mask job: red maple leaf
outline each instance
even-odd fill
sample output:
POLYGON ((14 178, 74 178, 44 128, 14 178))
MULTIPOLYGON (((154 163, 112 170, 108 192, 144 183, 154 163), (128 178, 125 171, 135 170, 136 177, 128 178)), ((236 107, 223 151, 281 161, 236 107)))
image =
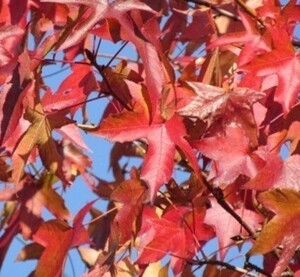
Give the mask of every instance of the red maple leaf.
MULTIPOLYGON (((207 210, 204 222, 209 225, 214 226, 219 244, 220 254, 221 259, 223 260, 230 246, 234 244, 233 240, 231 238, 238 235, 249 235, 234 218, 226 211, 213 199, 211 199, 211 203, 212 207, 207 210)), ((236 214, 238 214, 249 227, 254 230, 259 227, 261 222, 263 221, 263 217, 253 211, 246 209, 240 208, 234 210, 236 214)))
POLYGON ((201 242, 210 239, 214 234, 211 228, 203 222, 205 213, 203 209, 195 209, 194 212, 191 208, 185 207, 171 207, 160 219, 150 208, 146 208, 143 215, 143 221, 140 233, 141 243, 139 247, 139 257, 137 261, 138 264, 146 264, 158 261, 166 255, 171 253, 171 267, 176 277, 181 272, 182 272, 185 262, 196 254, 201 245, 201 242))
MULTIPOLYGON (((62 170, 62 158, 58 152, 56 143, 52 136, 52 130, 73 122, 72 120, 58 114, 51 115, 47 116, 44 112, 41 104, 30 103, 32 104, 24 110, 24 115, 19 124, 22 124, 22 121, 28 121, 31 123, 27 130, 22 134, 17 135, 22 135, 19 139, 13 151, 12 157, 13 165, 12 178, 17 185, 21 179, 26 165, 30 156, 35 148, 36 147, 38 148, 41 159, 46 168, 50 171, 55 173, 64 183, 68 183, 62 170)), ((33 102, 32 96, 27 98, 28 102, 33 102)))
POLYGON ((121 182, 111 194, 111 199, 115 201, 121 205, 121 206, 113 221, 113 226, 114 230, 120 232, 119 243, 123 244, 131 238, 132 234, 136 235, 136 225, 137 217, 141 210, 143 202, 145 199, 145 192, 146 188, 138 178, 137 173, 134 169, 131 173, 131 179, 121 182))
POLYGON ((8 222, 4 232, 0 238, 0 266, 1 266, 7 250, 14 237, 20 232, 25 239, 31 238, 33 233, 37 230, 42 222, 42 211, 45 206, 55 217, 64 220, 70 219, 70 214, 64 203, 63 199, 52 187, 55 178, 49 174, 43 174, 38 181, 33 180, 31 176, 26 175, 19 184, 18 188, 13 188, 11 189, 7 188, 0 191, 0 200, 3 201, 17 202, 16 211, 13 216, 8 222))
POLYGON ((257 8, 257 15, 262 18, 267 19, 271 19, 274 23, 275 21, 277 26, 281 28, 281 30, 285 29, 286 30, 293 36, 293 32, 296 25, 299 20, 300 16, 300 8, 298 4, 297 6, 297 1, 293 0, 289 1, 287 4, 282 7, 279 6, 275 1, 271 0, 265 0, 263 5, 257 8))
MULTIPOLYGON (((257 25, 256 20, 249 15, 243 12, 239 12, 240 17, 243 24, 245 28, 245 31, 241 32, 232 33, 226 34, 215 40, 210 43, 209 47, 212 48, 219 46, 225 46, 230 44, 236 47, 234 52, 239 52, 239 63, 238 61, 239 66, 243 65, 249 62, 257 55, 262 54, 271 50, 270 43, 270 37, 268 37, 268 33, 263 33, 258 29, 257 25), (240 45, 244 45, 240 51, 240 45)), ((230 47, 227 48, 231 49, 230 47)))
POLYGON ((179 115, 198 118, 205 121, 210 125, 215 122, 217 122, 219 126, 221 124, 217 120, 221 119, 225 125, 231 122, 236 122, 243 127, 250 138, 251 143, 255 145, 257 144, 257 133, 255 121, 253 117, 252 108, 253 104, 265 96, 263 93, 246 87, 238 87, 230 91, 219 87, 207 85, 199 82, 186 82, 187 84, 196 94, 195 96, 187 97, 190 101, 187 105, 178 110, 179 115))
POLYGON ((300 88, 300 82, 298 78, 300 71, 300 64, 299 55, 293 48, 289 34, 280 28, 273 27, 269 26, 268 28, 272 36, 276 48, 269 52, 256 57, 248 64, 241 67, 240 69, 244 71, 251 76, 256 77, 267 77, 275 74, 277 77, 268 87, 272 86, 276 87, 274 98, 276 102, 280 103, 285 114, 287 114, 297 99, 300 88))
MULTIPOLYGON (((1 74, 3 70, 3 74, 5 72, 4 71, 2 67, 7 66, 5 69, 7 70, 12 68, 8 66, 11 62, 15 67, 17 61, 16 59, 18 48, 14 46, 16 46, 19 42, 20 44, 20 37, 24 34, 24 30, 19 27, 15 25, 9 25, 7 26, 0 26, 0 61, 0 66, 1 74)), ((3 78, 2 75, 0 80, 3 78)))
POLYGON ((42 99, 42 103, 45 113, 54 113, 58 111, 65 111, 65 113, 71 112, 73 115, 79 108, 83 106, 88 96, 91 92, 99 89, 99 86, 91 69, 89 66, 81 64, 72 64, 72 72, 61 84, 57 90, 53 95, 49 87, 46 92, 42 99))
POLYGON ((126 0, 128 1, 118 0, 110 3, 106 0, 99 0, 95 1, 91 0, 69 0, 65 1, 61 0, 42 0, 42 2, 48 2, 70 4, 80 4, 89 6, 88 15, 84 21, 78 24, 58 49, 62 50, 77 44, 85 38, 90 30, 99 22, 104 19, 111 18, 117 20, 121 27, 121 32, 123 35, 122 39, 131 41, 135 46, 142 59, 145 72, 145 80, 148 90, 152 92, 149 94, 152 105, 152 117, 155 114, 157 107, 160 95, 164 82, 164 68, 159 57, 159 50, 156 49, 160 44, 158 39, 160 34, 157 31, 155 35, 148 36, 155 30, 159 30, 158 27, 149 31, 146 24, 140 25, 134 22, 133 18, 128 13, 132 11, 145 11, 155 16, 157 15, 157 12, 143 2, 136 0, 126 0), (139 31, 139 35, 137 35, 135 31, 138 27, 139 31), (152 44, 147 41, 149 38, 152 44), (154 38, 154 42, 151 38, 154 38))
POLYGON ((134 28, 126 13, 132 10, 142 10, 150 12, 155 14, 156 12, 147 5, 140 1, 134 0, 130 0, 125 2, 121 0, 116 1, 111 4, 106 0, 95 0, 97 1, 89 0, 42 0, 41 2, 61 3, 68 4, 80 4, 88 6, 90 8, 89 15, 84 22, 79 23, 74 29, 67 39, 59 48, 61 50, 77 44, 84 39, 88 32, 100 21, 106 18, 114 18, 119 21, 121 25, 130 35, 132 38, 134 35, 134 28))
POLYGON ((6 143, 8 139, 11 139, 21 119, 23 112, 24 107, 22 102, 25 96, 29 94, 32 90, 35 85, 31 82, 22 90, 17 88, 20 84, 20 76, 18 72, 17 68, 13 71, 12 78, 12 84, 7 84, 3 86, 3 89, 0 95, 0 108, 1 112, 0 119, 1 126, 0 135, 0 146, 6 143))
POLYGON ((35 273, 36 276, 59 276, 62 272, 63 267, 68 251, 73 247, 79 246, 79 245, 90 242, 89 236, 87 231, 83 226, 82 222, 86 214, 91 208, 95 201, 94 201, 84 206, 78 213, 74 219, 73 227, 69 226, 65 221, 57 220, 50 220, 41 224, 38 230, 33 237, 33 240, 41 245, 45 248, 39 260, 35 273))
POLYGON ((242 187, 249 189, 261 190, 276 189, 274 188, 283 189, 288 189, 299 190, 299 182, 300 174, 299 170, 300 162, 300 155, 295 155, 291 156, 284 160, 276 154, 261 150, 254 152, 261 157, 265 161, 265 165, 258 171, 257 175, 242 187))
POLYGON ((148 149, 144 160, 141 172, 141 178, 145 180, 149 187, 151 200, 154 200, 157 192, 161 186, 169 181, 173 171, 175 151, 177 146, 182 150, 196 172, 199 172, 198 163, 193 150, 189 144, 184 138, 187 134, 186 129, 180 117, 175 114, 168 120, 150 121, 149 110, 147 104, 142 95, 141 87, 133 82, 127 81, 128 86, 131 93, 136 102, 133 111, 125 111, 117 114, 113 114, 104 119, 98 127, 85 129, 96 135, 100 136, 110 140, 120 142, 133 141, 142 139, 146 139, 148 145, 148 149))
POLYGON ((220 135, 203 139, 193 143, 193 146, 205 156, 213 160, 212 169, 210 172, 209 179, 213 179, 213 182, 218 185, 222 183, 230 184, 241 174, 251 177, 255 176, 257 172, 256 166, 257 158, 251 154, 251 150, 249 146, 249 140, 245 134, 244 130, 240 127, 236 125, 231 125, 226 128, 224 135, 220 135))
POLYGON ((72 182, 78 174, 82 174, 81 175, 86 183, 92 187, 94 186, 93 182, 92 181, 92 174, 88 172, 88 170, 91 166, 92 162, 90 158, 86 155, 85 155, 81 149, 77 147, 68 140, 63 140, 60 144, 59 151, 62 155, 63 157, 63 170, 67 180, 68 181, 72 182))

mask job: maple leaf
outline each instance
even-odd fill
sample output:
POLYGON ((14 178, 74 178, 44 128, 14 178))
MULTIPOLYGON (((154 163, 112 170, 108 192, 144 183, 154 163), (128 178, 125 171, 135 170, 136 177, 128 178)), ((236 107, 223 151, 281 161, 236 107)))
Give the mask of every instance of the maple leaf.
POLYGON ((123 142, 141 139, 146 139, 148 144, 148 149, 143 164, 141 172, 141 178, 145 180, 149 187, 150 193, 150 199, 153 201, 159 188, 164 184, 168 182, 171 176, 173 171, 175 151, 177 146, 183 151, 195 171, 199 172, 197 160, 191 147, 184 137, 187 135, 185 127, 181 119, 176 115, 166 121, 149 122, 149 115, 146 101, 143 99, 140 86, 129 81, 126 82, 130 87, 130 92, 137 102, 134 111, 125 111, 117 114, 113 114, 103 120, 100 125, 94 128, 85 129, 95 135, 103 137, 112 141, 123 142))
MULTIPOLYGON (((153 45, 159 44, 157 43, 150 44, 144 37, 148 37, 146 30, 143 31, 142 27, 137 26, 127 12, 134 10, 146 11, 155 15, 158 13, 141 1, 133 0, 129 0, 125 1, 121 0, 117 0, 110 4, 107 0, 100 0, 96 1, 90 0, 69 0, 65 1, 59 0, 42 0, 42 2, 65 3, 71 3, 87 5, 91 10, 90 14, 83 24, 78 26, 63 43, 58 50, 62 50, 79 43, 87 34, 91 30, 95 24, 101 20, 108 18, 116 19, 124 32, 124 39, 131 41, 136 47, 143 61, 144 68, 146 73, 145 76, 145 80, 148 90, 152 92, 149 94, 153 108, 153 112, 152 116, 154 116, 156 111, 159 98, 164 82, 164 69, 160 61, 159 54, 153 45), (139 28, 140 35, 136 35, 135 28, 139 28)), ((157 38, 155 42, 159 42, 157 38)))
POLYGON ((25 20, 24 20, 28 11, 29 5, 29 1, 27 0, 23 1, 15 0, 4 0, 2 1, 1 10, 1 23, 6 23, 10 22, 12 24, 17 24, 21 27, 24 28, 26 24, 25 20), (18 7, 17 11, 13 8, 17 6, 19 6, 18 7))
POLYGON ((120 232, 120 243, 123 244, 131 238, 132 234, 136 234, 136 227, 134 226, 136 223, 137 217, 141 210, 143 203, 145 199, 145 192, 146 188, 138 178, 137 173, 133 170, 131 174, 131 179, 123 182, 113 191, 111 195, 111 199, 122 205, 114 219, 113 223, 113 227, 120 232))
POLYGON ((251 177, 255 176, 257 171, 256 166, 256 157, 251 155, 251 150, 249 146, 249 140, 245 134, 244 130, 240 127, 236 125, 230 125, 226 128, 224 137, 222 135, 206 138, 193 143, 193 146, 205 156, 213 160, 212 169, 210 172, 209 179, 213 179, 213 183, 220 185, 221 183, 230 184, 241 174, 251 177))
MULTIPOLYGON (((21 55, 12 62, 14 65, 8 68, 6 66, 0 67, 0 76, 4 78, 6 82, 3 86, 0 97, 0 108, 1 112, 0 119, 1 128, 0 133, 0 145, 3 145, 7 139, 11 137, 23 113, 23 109, 24 103, 21 103, 26 95, 30 94, 36 85, 31 79, 30 59, 27 51, 25 49, 21 55), (9 72, 11 78, 7 78, 5 73, 9 72), (3 75, 1 72, 3 69, 3 75)), ((0 79, 0 84, 2 83, 0 79)))
POLYGON ((185 82, 197 95, 190 97, 190 103, 184 107, 179 110, 178 109, 178 113, 185 116, 196 117, 203 120, 207 119, 210 117, 215 117, 226 114, 226 109, 232 110, 239 105, 243 104, 248 108, 264 96, 264 94, 260 92, 253 90, 249 88, 237 88, 232 91, 227 91, 224 89, 219 87, 213 86, 198 82, 185 82))
POLYGON ((257 8, 257 15, 262 18, 266 19, 270 19, 276 22, 276 25, 282 30, 286 30, 291 34, 293 33, 295 25, 296 25, 299 20, 300 8, 294 0, 288 2, 284 7, 280 7, 276 2, 268 0, 265 0, 263 5, 257 8))
POLYGON ((97 219, 96 221, 92 221, 88 226, 88 230, 92 244, 95 249, 104 249, 111 231, 111 226, 113 219, 114 214, 112 213, 106 216, 101 216, 104 214, 97 209, 93 207, 90 210, 90 212, 92 219, 97 219))
MULTIPOLYGON (((41 217, 42 213, 42 208, 44 207, 48 209, 55 217, 59 219, 66 220, 70 219, 70 214, 66 206, 62 197, 56 191, 53 187, 53 184, 58 180, 51 174, 44 173, 39 179, 37 184, 31 188, 31 190, 25 187, 24 189, 18 192, 20 200, 25 202, 25 206, 28 207, 28 210, 33 209, 32 214, 36 215, 37 217, 41 217)), ((13 197, 14 198, 16 197, 14 192, 13 197)))
POLYGON ((75 123, 71 123, 63 126, 56 130, 59 133, 63 136, 64 140, 65 140, 71 143, 75 146, 81 148, 79 149, 85 150, 89 152, 93 152, 92 151, 87 145, 83 139, 80 130, 75 123))
POLYGON ((299 182, 300 174, 298 169, 300 165, 300 155, 295 155, 291 156, 284 160, 277 155, 267 152, 259 150, 255 152, 265 161, 265 165, 258 171, 257 175, 244 185, 243 187, 249 189, 261 190, 274 189, 276 188, 281 189, 288 189, 299 190, 299 182))
POLYGON ((69 212, 64 203, 62 198, 52 187, 52 185, 55 180, 51 174, 42 174, 41 178, 37 181, 33 180, 30 176, 27 175, 20 181, 18 191, 15 188, 2 190, 0 194, 0 200, 9 203, 16 203, 15 210, 7 225, 4 232, 0 238, 0 266, 1 266, 7 250, 12 240, 18 233, 22 234, 23 238, 27 239, 32 237, 32 233, 36 232, 42 221, 41 217, 42 213, 42 208, 45 207, 54 215, 58 218, 66 220, 70 218, 69 212))
POLYGON ((15 25, 10 25, 6 26, 0 26, 0 56, 1 60, 0 64, 0 68, 4 66, 13 61, 14 57, 13 57, 15 50, 10 43, 6 43, 5 41, 10 38, 19 37, 24 34, 24 30, 21 28, 15 25))
MULTIPOLYGON (((128 66, 126 61, 122 61, 113 68, 107 67, 103 68, 103 75, 105 75, 106 81, 102 82, 101 87, 101 91, 113 91, 113 94, 117 96, 121 100, 125 103, 130 103, 130 99, 132 98, 128 89, 128 85, 126 84, 126 80, 132 81, 136 83, 143 81, 143 79, 138 73, 133 70, 128 66)), ((112 110, 118 110, 116 107, 120 106, 119 110, 123 109, 120 103, 113 100, 106 108, 103 117, 104 117, 106 113, 110 112, 112 110)))
POLYGON ((60 145, 59 149, 63 157, 63 169, 65 176, 68 181, 73 181, 75 177, 79 174, 81 174, 86 183, 93 187, 93 183, 90 179, 92 178, 92 174, 89 173, 88 170, 91 166, 92 162, 90 158, 81 151, 82 150, 71 143, 71 142, 67 140, 63 140, 60 145))
MULTIPOLYGON (((17 191, 15 188, 10 189, 8 188, 1 191, 0 196, 0 201, 17 201, 22 206, 21 211, 20 221, 24 221, 29 227, 31 225, 26 223, 26 217, 24 214, 28 213, 40 219, 43 207, 45 207, 57 218, 66 220, 70 219, 70 215, 68 210, 65 205, 63 199, 56 191, 53 187, 54 183, 58 180, 55 176, 49 173, 43 173, 38 181, 33 181, 29 176, 25 176, 19 184, 17 191)), ((29 237, 31 234, 27 235, 23 232, 23 237, 29 237)))
MULTIPOLYGON (((234 244, 233 240, 231 238, 238 235, 248 235, 248 232, 245 231, 238 222, 213 199, 210 200, 212 207, 208 209, 206 213, 204 222, 209 225, 214 226, 219 244, 219 249, 221 259, 223 260, 230 246, 234 244)), ((240 216, 245 223, 252 229, 254 230, 258 228, 263 220, 263 217, 255 212, 244 208, 234 209, 235 213, 240 216)))
POLYGON ((35 276, 41 276, 46 277, 59 276, 62 272, 63 266, 68 252, 70 248, 78 246, 90 242, 88 234, 86 230, 82 224, 82 222, 86 214, 95 202, 94 200, 93 202, 86 204, 78 213, 74 219, 73 227, 69 226, 65 221, 57 220, 50 220, 41 224, 37 232, 33 235, 33 240, 45 248, 38 262, 37 267, 35 271, 35 276))
POLYGON ((264 254, 269 252, 281 243, 283 249, 281 252, 280 258, 276 265, 272 276, 277 277, 281 276, 281 273, 285 270, 294 254, 300 243, 299 222, 300 208, 300 196, 299 192, 287 189, 283 189, 281 190, 277 189, 260 193, 257 200, 264 205, 264 207, 275 213, 275 216, 264 226, 253 247, 250 251, 251 254, 264 254))
POLYGON ((213 41, 209 44, 209 48, 214 48, 214 47, 227 45, 229 44, 238 45, 242 44, 243 46, 239 54, 239 63, 238 61, 239 66, 246 64, 252 60, 256 55, 262 54, 271 50, 270 43, 271 45, 270 38, 267 33, 261 33, 258 29, 256 24, 256 20, 249 15, 245 13, 240 11, 239 14, 242 22, 245 28, 245 31, 241 32, 226 34, 217 39, 213 41))
POLYGON ((141 239, 141 243, 139 246, 139 257, 137 261, 138 264, 148 264, 159 260, 169 253, 171 254, 171 267, 175 275, 178 276, 183 269, 185 261, 192 257, 196 254, 194 249, 199 249, 201 242, 210 239, 214 234, 211 228, 203 222, 205 210, 201 209, 195 209, 193 212, 191 208, 183 207, 172 207, 160 218, 148 208, 144 210, 142 227, 140 233, 141 239))
POLYGON ((9 224, 1 236, 0 241, 0 269, 6 256, 7 250, 8 252, 9 247, 12 242, 14 238, 19 232, 19 226, 18 221, 20 214, 20 210, 18 210, 14 212, 13 216, 10 220, 9 224))
POLYGON ((221 118, 225 123, 236 122, 243 126, 251 139, 251 143, 257 144, 256 126, 251 109, 252 105, 263 97, 264 97, 264 93, 249 88, 237 87, 231 91, 227 91, 222 88, 208 85, 198 82, 185 82, 197 95, 190 97, 190 103, 178 110, 179 115, 197 118, 208 122, 209 125, 216 121, 217 119, 221 118))
POLYGON ((41 2, 61 3, 68 4, 78 4, 87 5, 91 10, 90 14, 84 23, 80 25, 75 29, 64 43, 60 46, 59 50, 65 49, 80 42, 87 34, 93 27, 96 23, 105 18, 113 18, 117 19, 120 23, 128 32, 133 34, 134 29, 132 23, 128 19, 126 13, 132 10, 142 10, 147 11, 153 13, 157 13, 147 5, 139 1, 135 0, 129 0, 125 1, 119 0, 115 1, 111 4, 106 0, 99 0, 95 1, 91 0, 41 0, 41 2))
POLYGON ((71 112, 72 115, 82 106, 84 105, 87 98, 90 93, 99 89, 99 86, 95 78, 94 74, 89 66, 81 64, 72 64, 72 72, 60 85, 56 92, 53 95, 48 87, 45 94, 42 99, 41 103, 45 112, 50 114, 59 111, 71 112))
POLYGON ((275 27, 268 27, 274 41, 277 42, 277 48, 269 52, 256 57, 248 64, 241 67, 240 69, 252 76, 265 77, 275 74, 278 80, 271 83, 276 87, 274 98, 276 102, 280 103, 285 114, 289 112, 294 103, 296 102, 300 87, 300 83, 297 77, 300 73, 300 65, 299 54, 294 49, 291 43, 291 41, 287 32, 275 27))
POLYGON ((43 163, 49 171, 55 173, 60 178, 67 183, 62 172, 62 159, 57 150, 57 148, 51 133, 54 128, 58 128, 74 121, 67 118, 62 118, 59 114, 47 116, 43 111, 41 104, 37 103, 34 108, 35 109, 27 108, 24 115, 24 119, 32 123, 20 139, 14 150, 12 157, 13 165, 13 169, 12 178, 17 185, 23 174, 24 168, 31 153, 34 147, 37 146, 43 163))
MULTIPOLYGON (((209 37, 213 34, 214 28, 211 19, 209 10, 199 11, 201 10, 196 10, 192 13, 189 9, 185 11, 181 11, 177 10, 176 12, 180 14, 181 18, 176 17, 175 20, 179 21, 183 21, 182 31, 179 36, 178 41, 182 41, 183 43, 188 41, 189 42, 185 48, 185 56, 191 56, 193 52, 203 45, 203 44, 207 39, 209 37), (182 14, 186 14, 192 17, 192 21, 186 26, 188 20, 184 17, 182 17, 182 14), (199 26, 203 27, 201 34, 199 34, 199 26)), ((177 25, 175 30, 178 32, 179 27, 178 29, 177 25)))
POLYGON ((15 68, 12 74, 12 83, 4 86, 2 91, 0 95, 0 107, 1 111, 0 120, 1 124, 0 137, 0 145, 3 145, 12 135, 16 128, 23 113, 23 106, 22 102, 24 98, 32 88, 33 84, 30 83, 22 90, 19 89, 20 83, 20 76, 17 68, 15 68))

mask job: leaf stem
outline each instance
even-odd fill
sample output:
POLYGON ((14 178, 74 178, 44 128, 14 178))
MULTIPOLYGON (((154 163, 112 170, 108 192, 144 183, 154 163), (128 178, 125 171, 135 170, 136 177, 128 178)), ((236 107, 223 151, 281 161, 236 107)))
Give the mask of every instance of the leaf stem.
POLYGON ((85 226, 90 224, 102 218, 103 217, 107 216, 109 214, 114 211, 118 209, 118 208, 116 205, 115 207, 107 211, 96 217, 88 222, 84 224, 83 225, 85 226))
POLYGON ((117 58, 118 54, 123 50, 128 43, 128 41, 126 41, 118 50, 112 57, 108 63, 107 62, 106 67, 110 66, 110 64, 115 60, 113 59, 117 58))

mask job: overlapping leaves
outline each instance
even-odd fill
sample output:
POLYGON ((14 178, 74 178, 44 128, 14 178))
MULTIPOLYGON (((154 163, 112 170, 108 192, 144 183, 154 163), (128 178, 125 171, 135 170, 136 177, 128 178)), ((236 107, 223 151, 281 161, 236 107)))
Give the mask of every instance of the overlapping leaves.
POLYGON ((299 270, 297 249, 299 245, 299 128, 298 101, 300 68, 296 27, 300 18, 300 9, 296 1, 290 1, 283 7, 276 1, 202 1, 204 6, 190 3, 196 1, 100 0, 55 0, 29 1, 5 0, 0 7, 0 124, 0 178, 3 183, 0 200, 6 201, 1 217, 0 260, 1 265, 11 243, 18 234, 31 241, 20 253, 18 260, 38 259, 35 276, 62 276, 68 251, 85 243, 85 248, 79 251, 89 268, 85 276, 124 274, 149 276, 166 273, 169 266, 176 275, 191 275, 193 270, 206 264, 204 275, 235 276, 233 272, 269 275, 280 276, 284 270, 299 270), (116 143, 111 154, 113 172, 112 181, 103 181, 96 163, 92 174, 89 170, 93 162, 84 151, 89 149, 82 138, 81 130, 116 143), (63 195, 79 174, 90 189, 108 202, 107 211, 101 211, 91 202, 82 209, 70 224, 71 216, 63 195), (255 244, 248 255, 263 254, 266 261, 263 269, 245 262, 244 269, 232 266, 223 259, 235 244, 236 236, 244 243, 249 241, 255 244), (113 66, 115 57, 104 67, 100 63, 105 54, 100 43, 104 40, 114 43, 123 42, 122 50, 129 42, 139 58, 122 60, 117 66, 113 66), (47 79, 50 75, 44 74, 49 64, 58 63, 71 63, 71 71, 63 69, 66 74, 57 90, 52 88, 47 79), (98 125, 91 125, 89 103, 106 97, 110 101, 98 105, 92 112, 99 117, 105 104, 103 116, 98 125), (215 236, 219 244, 219 255, 206 256, 204 245, 215 236), (90 210, 93 220, 84 228, 83 218, 90 210), (170 261, 162 270, 158 262, 169 255, 170 261), (139 157, 137 168, 130 168, 131 157, 139 157), (133 247, 138 249, 138 259, 134 262, 131 255, 133 247), (43 211, 45 207, 50 213, 51 218, 45 222, 43 211), (180 171, 190 175, 182 183, 180 171), (97 98, 89 98, 93 91, 98 93, 97 98), (278 258, 278 263, 270 258, 274 253, 278 258))

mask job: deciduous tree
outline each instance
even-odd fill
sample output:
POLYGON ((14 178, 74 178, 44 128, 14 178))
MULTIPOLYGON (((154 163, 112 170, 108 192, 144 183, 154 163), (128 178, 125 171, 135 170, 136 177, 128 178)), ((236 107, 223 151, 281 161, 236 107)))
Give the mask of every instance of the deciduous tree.
MULTIPOLYGON (((5 266, 4 260, 13 239, 19 235, 27 243, 17 256, 18 261, 37 259, 32 275, 47 277, 62 276, 69 250, 77 248, 86 267, 86 272, 76 272, 76 276, 168 276, 171 270, 175 276, 226 276, 275 276, 300 274, 299 250, 300 242, 299 220, 300 214, 300 116, 299 109, 300 65, 298 33, 300 6, 293 0, 283 4, 276 0, 233 1, 193 0, 3 0, 0 4, 0 176, 1 183, 0 200, 4 202, 0 224, 0 266, 5 266), (113 144, 111 154, 108 158, 114 179, 104 180, 89 154, 85 139, 86 135, 108 140, 113 144), (80 186, 86 186, 96 195, 73 216, 64 198, 80 174, 83 178, 80 186), (57 76, 67 69, 67 75, 57 88, 48 81, 45 71, 55 65, 57 76), (232 249, 251 244, 251 250, 242 252, 243 260, 238 266, 231 262, 232 249), (218 250, 212 254, 205 245, 216 238, 218 250), (112 56, 106 55, 103 41, 118 50, 112 56), (138 158, 135 167, 120 162, 124 157, 129 159, 138 158), (129 48, 136 58, 121 55, 124 48, 129 48), (107 211, 99 211, 97 203, 107 201, 107 211), (262 265, 254 264, 252 258, 261 254, 262 265), (98 113, 99 122, 92 122, 90 113, 98 113), (43 209, 50 211, 51 217, 45 217, 43 209), (98 107, 91 110, 91 101, 98 107)), ((89 146, 97 148, 102 143, 89 146)))

